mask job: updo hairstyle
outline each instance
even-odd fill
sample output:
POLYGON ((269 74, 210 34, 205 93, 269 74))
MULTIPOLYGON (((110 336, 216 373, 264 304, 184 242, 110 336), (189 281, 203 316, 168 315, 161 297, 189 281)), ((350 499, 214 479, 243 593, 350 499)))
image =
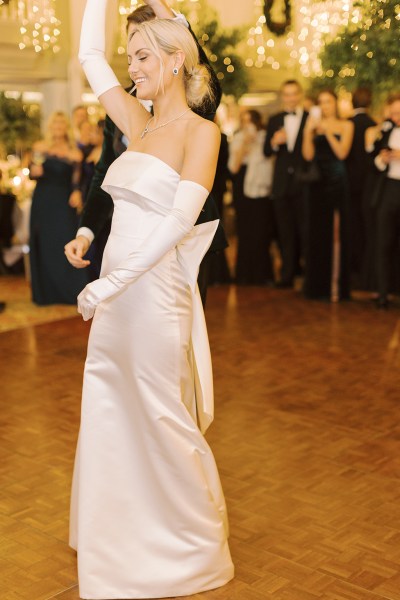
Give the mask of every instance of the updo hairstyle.
POLYGON ((211 78, 210 71, 204 64, 200 64, 198 48, 191 34, 186 26, 168 19, 156 19, 149 21, 143 22, 135 26, 135 32, 139 32, 149 47, 160 60, 160 74, 159 87, 164 91, 163 81, 164 77, 164 66, 160 50, 169 55, 171 55, 178 51, 182 51, 186 57, 183 66, 183 78, 185 86, 186 97, 188 105, 192 108, 200 107, 204 102, 213 100, 213 92, 210 84, 211 78))

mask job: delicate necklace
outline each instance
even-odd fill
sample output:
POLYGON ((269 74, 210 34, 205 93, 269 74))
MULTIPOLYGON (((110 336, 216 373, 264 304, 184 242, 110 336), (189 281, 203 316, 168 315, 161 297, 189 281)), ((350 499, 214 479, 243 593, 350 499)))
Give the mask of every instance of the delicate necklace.
POLYGON ((156 128, 150 129, 149 130, 149 125, 154 118, 154 115, 149 119, 145 127, 140 136, 142 140, 146 134, 149 133, 153 132, 158 129, 164 127, 170 123, 179 119, 180 118, 190 110, 192 109, 188 108, 182 113, 176 117, 171 119, 164 123, 155 127, 156 128))

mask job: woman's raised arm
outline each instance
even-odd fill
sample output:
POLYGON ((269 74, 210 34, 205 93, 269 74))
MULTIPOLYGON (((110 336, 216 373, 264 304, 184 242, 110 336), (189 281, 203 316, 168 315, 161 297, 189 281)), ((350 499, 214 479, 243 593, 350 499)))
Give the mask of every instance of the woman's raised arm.
POLYGON ((149 115, 136 98, 125 92, 107 61, 105 57, 105 33, 107 0, 87 0, 82 26, 80 42, 79 59, 91 87, 110 117, 121 131, 129 138, 131 138, 133 128, 138 129, 148 120, 149 115))

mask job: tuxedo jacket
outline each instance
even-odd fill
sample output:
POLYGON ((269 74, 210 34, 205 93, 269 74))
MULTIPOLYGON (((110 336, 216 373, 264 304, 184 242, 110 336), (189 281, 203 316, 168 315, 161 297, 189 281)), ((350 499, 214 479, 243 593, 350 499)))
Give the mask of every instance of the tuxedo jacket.
MULTIPOLYGON (((121 142, 121 133, 111 119, 107 116, 105 120, 104 137, 101 156, 95 168, 94 174, 80 221, 80 227, 87 227, 97 236, 111 217, 113 212, 113 203, 111 197, 101 187, 107 171, 111 164, 125 149, 121 142)), ((204 51, 198 43, 196 38, 190 28, 199 50, 200 62, 208 66, 211 74, 211 86, 213 94, 213 101, 208 100, 193 111, 209 120, 213 120, 222 95, 221 87, 215 73, 211 67, 204 51)), ((209 195, 196 224, 212 221, 220 218, 214 199, 209 195)), ((223 228, 220 222, 209 251, 222 250, 228 246, 223 228)))
POLYGON ((217 198, 221 198, 226 191, 227 187, 227 180, 231 177, 228 169, 229 147, 227 135, 223 133, 221 135, 221 143, 219 152, 217 165, 215 178, 212 190, 212 194, 217 198))
POLYGON ((374 163, 374 159, 377 157, 381 150, 389 147, 389 138, 394 125, 393 121, 385 121, 381 130, 381 134, 375 142, 372 152, 369 155, 369 167, 374 173, 373 183, 370 198, 370 203, 371 207, 377 207, 380 201, 387 177, 388 165, 384 171, 379 170, 374 163))
POLYGON ((346 160, 350 190, 352 194, 361 194, 365 185, 366 176, 369 166, 369 160, 368 155, 365 149, 365 132, 368 128, 376 125, 376 123, 367 113, 360 113, 349 119, 354 125, 354 135, 351 148, 348 156, 346 160))
MULTIPOLYGON (((286 144, 281 145, 276 152, 271 145, 271 139, 276 132, 284 127, 284 119, 285 113, 281 112, 271 117, 268 123, 266 137, 264 147, 264 154, 268 157, 275 155, 276 159, 272 187, 272 191, 271 195, 275 198, 283 197, 287 193, 289 185, 291 186, 291 191, 293 191, 293 175, 302 168, 304 161, 302 154, 302 142, 304 126, 308 116, 308 112, 304 111, 293 151, 289 152, 286 144)), ((299 182, 299 192, 301 184, 299 182)))

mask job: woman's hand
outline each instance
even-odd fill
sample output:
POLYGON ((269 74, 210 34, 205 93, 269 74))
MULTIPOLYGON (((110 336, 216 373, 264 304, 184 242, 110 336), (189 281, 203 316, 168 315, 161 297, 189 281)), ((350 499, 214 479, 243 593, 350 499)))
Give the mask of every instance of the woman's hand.
POLYGON ((99 304, 114 295, 118 290, 106 277, 102 277, 94 281, 87 285, 79 295, 77 300, 78 304, 78 312, 82 314, 83 320, 87 321, 93 317, 96 309, 99 304))
POLYGON ((35 179, 38 178, 42 177, 44 173, 43 166, 32 163, 29 168, 29 171, 30 177, 35 179))
POLYGON ((400 158, 400 150, 398 149, 391 149, 393 150, 388 150, 389 154, 389 162, 393 160, 399 160, 400 158))
POLYGON ((321 126, 321 122, 320 120, 313 117, 309 116, 305 124, 304 131, 309 134, 313 133, 321 126))
POLYGON ((322 135, 328 135, 326 134, 332 133, 332 128, 331 128, 329 123, 323 120, 320 120, 317 125, 316 129, 316 133, 322 135))
POLYGON ((81 212, 83 206, 82 195, 80 190, 74 190, 71 194, 69 198, 69 204, 71 207, 76 209, 78 213, 81 212))

